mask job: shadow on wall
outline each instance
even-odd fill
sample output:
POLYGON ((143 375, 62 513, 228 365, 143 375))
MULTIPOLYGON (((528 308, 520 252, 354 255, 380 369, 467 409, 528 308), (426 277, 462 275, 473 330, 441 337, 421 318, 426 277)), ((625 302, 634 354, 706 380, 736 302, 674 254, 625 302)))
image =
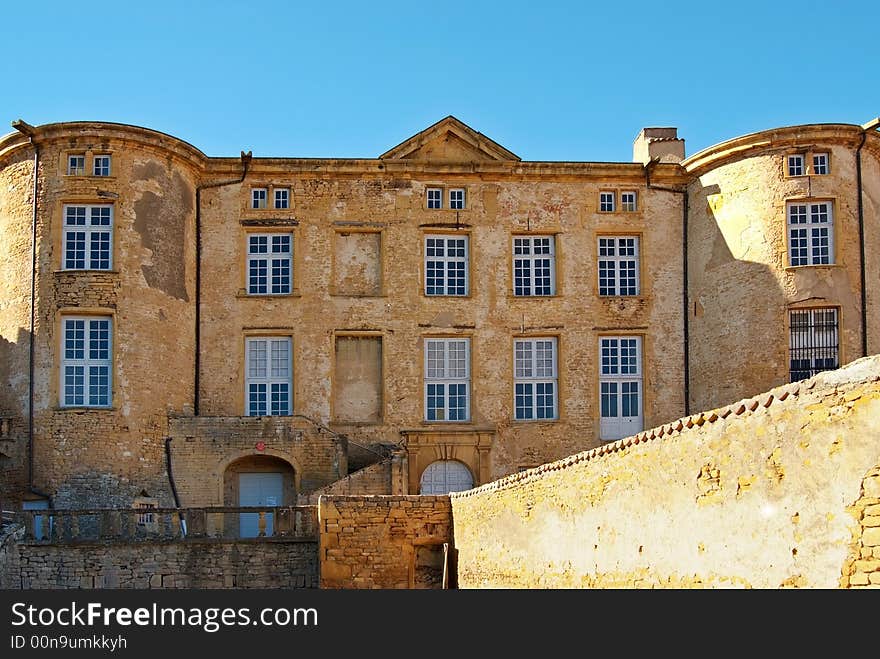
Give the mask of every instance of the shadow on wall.
POLYGON ((23 328, 19 328, 14 343, 0 336, 0 507, 7 508, 9 503, 19 502, 27 491, 27 462, 28 364, 30 332, 23 328))

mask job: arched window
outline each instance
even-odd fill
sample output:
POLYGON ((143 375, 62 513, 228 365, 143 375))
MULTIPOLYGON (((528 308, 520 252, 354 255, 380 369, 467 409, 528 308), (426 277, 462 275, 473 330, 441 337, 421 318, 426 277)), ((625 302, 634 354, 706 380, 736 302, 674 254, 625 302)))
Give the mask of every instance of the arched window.
POLYGON ((449 460, 432 462, 423 472, 420 482, 420 494, 444 494, 471 489, 474 484, 472 475, 468 468, 461 462, 449 460))

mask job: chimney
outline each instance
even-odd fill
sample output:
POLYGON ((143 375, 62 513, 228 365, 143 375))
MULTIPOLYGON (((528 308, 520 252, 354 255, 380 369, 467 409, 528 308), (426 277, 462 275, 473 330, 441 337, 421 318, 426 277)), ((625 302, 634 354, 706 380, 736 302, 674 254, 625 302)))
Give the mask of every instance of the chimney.
POLYGON ((679 163, 685 158, 684 140, 677 137, 677 127, 647 127, 642 129, 633 144, 633 162, 646 164, 651 160, 656 159, 664 163, 679 163))

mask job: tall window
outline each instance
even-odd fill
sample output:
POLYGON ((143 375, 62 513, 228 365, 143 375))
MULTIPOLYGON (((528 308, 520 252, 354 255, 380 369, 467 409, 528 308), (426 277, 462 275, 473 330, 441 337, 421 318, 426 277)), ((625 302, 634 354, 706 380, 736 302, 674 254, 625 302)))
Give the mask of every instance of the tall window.
POLYGON ((268 192, 266 188, 254 188, 250 191, 252 195, 251 200, 251 209, 263 209, 267 208, 267 196, 268 192))
POLYGON ((788 202, 787 207, 787 219, 789 238, 789 262, 791 266, 833 264, 833 215, 831 202, 824 202, 788 202))
POLYGON ((839 351, 838 310, 834 308, 817 308, 815 309, 802 309, 790 311, 790 380, 794 382, 811 377, 821 371, 839 369, 839 351))
POLYGON ((67 174, 81 176, 85 174, 85 155, 81 154, 72 154, 68 156, 68 163, 67 174))
POLYGON ((615 440, 632 435, 642 430, 643 419, 642 414, 642 372, 641 341, 640 337, 600 337, 600 438, 604 440, 615 440))
POLYGON ((607 191, 605 192, 600 192, 600 205, 599 210, 602 212, 611 212, 615 211, 615 193, 612 191, 607 191))
POLYGON ((427 188, 427 208, 432 209, 438 209, 442 208, 442 198, 443 192, 442 188, 427 188))
POLYGON ((558 383, 556 338, 549 338, 519 339, 514 340, 514 387, 515 419, 520 420, 543 419, 557 419, 558 383))
POLYGON ((289 209, 289 189, 285 188, 276 188, 274 191, 274 209, 289 209))
POLYGON ((467 421, 470 417, 469 395, 470 385, 469 345, 471 340, 464 338, 431 338, 425 340, 425 417, 427 421, 467 421))
POLYGON ((93 163, 93 172, 94 176, 110 176, 111 166, 111 156, 107 155, 95 155, 93 163))
POLYGON ((449 190, 449 209, 465 209, 465 190, 462 188, 453 188, 449 190))
POLYGON ((634 236, 604 236, 598 238, 598 254, 599 295, 604 296, 633 296, 639 294, 639 238, 634 236))
POLYGON ((111 317, 63 317, 62 322, 61 399, 61 406, 92 407, 110 407, 111 400, 111 317))
POLYGON ((432 236, 425 236, 425 294, 431 296, 463 296, 468 294, 468 237, 432 236))
POLYGON ((64 209, 63 254, 63 269, 110 270, 112 265, 112 239, 113 209, 112 205, 65 205, 64 209))
POLYGON ((247 259, 248 281, 248 293, 252 295, 274 294, 278 295, 291 293, 292 274, 292 235, 288 234, 248 235, 248 252, 247 259))
POLYGON ((547 296, 555 294, 555 241, 553 236, 540 236, 524 237, 513 237, 514 296, 547 296))
POLYGON ((292 368, 291 338, 252 337, 246 339, 246 408, 248 416, 291 415, 292 368))

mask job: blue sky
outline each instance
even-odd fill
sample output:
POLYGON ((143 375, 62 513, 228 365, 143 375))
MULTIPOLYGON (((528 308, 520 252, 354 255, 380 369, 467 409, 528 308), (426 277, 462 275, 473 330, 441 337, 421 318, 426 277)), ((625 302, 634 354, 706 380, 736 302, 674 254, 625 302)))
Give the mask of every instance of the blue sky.
POLYGON ((6 7, 0 51, 0 106, 6 128, 17 117, 33 124, 93 119, 134 124, 173 134, 213 156, 236 156, 245 149, 257 156, 324 157, 374 157, 450 113, 527 160, 629 161, 634 137, 643 126, 677 126, 689 155, 720 141, 767 128, 802 123, 863 123, 880 114, 880 63, 873 3, 852 1, 626 2, 593 3, 555 1, 339 2, 96 2, 67 0, 6 7))

